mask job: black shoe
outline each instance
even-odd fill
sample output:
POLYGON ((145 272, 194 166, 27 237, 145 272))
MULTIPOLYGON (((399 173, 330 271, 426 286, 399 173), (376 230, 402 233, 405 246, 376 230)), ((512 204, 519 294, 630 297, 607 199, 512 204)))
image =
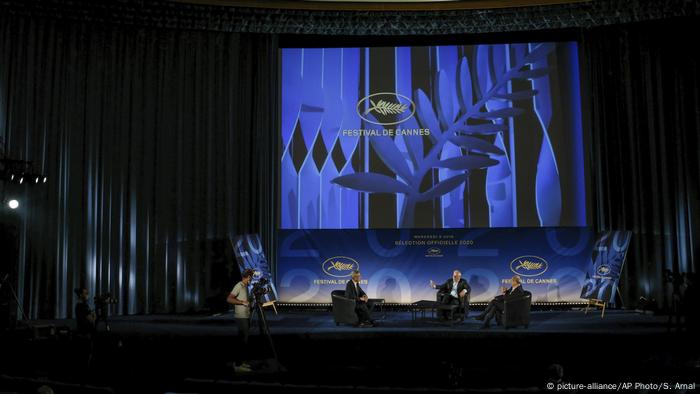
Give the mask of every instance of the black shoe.
POLYGON ((481 314, 476 316, 475 317, 476 320, 483 321, 483 320, 485 317, 485 315, 481 314))

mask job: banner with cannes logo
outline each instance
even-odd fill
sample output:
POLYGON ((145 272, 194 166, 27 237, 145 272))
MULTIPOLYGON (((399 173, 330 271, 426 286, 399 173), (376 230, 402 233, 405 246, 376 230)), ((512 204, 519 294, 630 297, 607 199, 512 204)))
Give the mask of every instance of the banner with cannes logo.
POLYGON ((277 293, 270 266, 264 252, 261 240, 258 234, 235 235, 231 240, 231 244, 239 269, 242 274, 245 269, 252 269, 254 273, 253 279, 250 286, 264 278, 267 282, 267 292, 263 297, 263 302, 268 302, 277 300, 277 293))
POLYGON ((591 263, 591 251, 595 240, 592 231, 587 227, 549 228, 534 228, 461 229, 345 230, 280 230, 278 234, 278 254, 277 275, 280 300, 288 302, 330 302, 330 291, 344 288, 354 269, 362 273, 362 285, 370 297, 384 298, 388 302, 404 303, 435 299, 435 291, 428 286, 430 280, 442 283, 451 277, 453 270, 460 270, 472 288, 472 302, 487 301, 498 294, 501 286, 509 287, 511 276, 519 275, 523 281, 524 288, 532 293, 534 302, 581 302, 581 291, 586 281, 586 273, 591 263))
POLYGON ((618 284, 632 235, 632 231, 606 231, 599 234, 593 248, 592 262, 586 274, 586 281, 581 293, 581 298, 600 300, 614 305, 616 300, 616 296, 618 289, 618 284))

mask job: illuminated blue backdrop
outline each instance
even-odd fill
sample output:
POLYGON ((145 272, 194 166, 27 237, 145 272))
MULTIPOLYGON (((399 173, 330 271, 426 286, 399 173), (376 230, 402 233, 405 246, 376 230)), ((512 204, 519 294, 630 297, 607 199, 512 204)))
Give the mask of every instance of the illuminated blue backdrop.
POLYGON ((416 228, 444 228, 588 225, 587 199, 577 43, 573 42, 448 46, 349 48, 283 48, 281 60, 281 167, 279 183, 280 229, 416 228))
POLYGON ((387 302, 412 302, 423 299, 435 300, 435 291, 429 287, 429 281, 442 282, 450 278, 454 269, 459 269, 472 288, 472 302, 485 302, 498 294, 501 286, 509 286, 509 280, 515 273, 524 279, 524 288, 533 293, 533 302, 581 302, 581 290, 586 280, 586 272, 591 264, 591 253, 595 237, 589 228, 538 228, 433 229, 331 230, 280 230, 278 251, 277 288, 281 300, 292 302, 330 302, 330 292, 335 289, 344 289, 352 269, 359 269, 363 275, 363 286, 370 297, 385 298, 387 302))
POLYGON ((279 213, 277 282, 281 300, 296 302, 328 302, 330 290, 343 287, 353 267, 362 269, 369 295, 401 303, 434 298, 434 291, 427 286, 429 280, 444 281, 455 268, 462 270, 474 289, 473 301, 487 301, 516 273, 523 276, 536 301, 578 301, 591 257, 592 238, 589 227, 588 197, 577 46, 575 42, 441 46, 342 48, 282 48, 279 213), (451 245, 449 239, 474 243, 451 245), (527 267, 538 271, 536 275, 523 271, 527 267))

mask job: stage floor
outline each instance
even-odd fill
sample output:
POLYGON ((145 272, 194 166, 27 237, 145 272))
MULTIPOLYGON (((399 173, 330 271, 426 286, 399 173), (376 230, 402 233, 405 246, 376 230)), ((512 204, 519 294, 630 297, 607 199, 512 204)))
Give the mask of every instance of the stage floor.
MULTIPOLYGON (((271 310, 267 310, 266 315, 271 332, 275 335, 301 335, 308 338, 356 335, 361 336, 390 335, 434 335, 442 333, 451 335, 494 335, 515 334, 519 335, 538 334, 594 334, 617 335, 638 335, 661 334, 666 332, 667 317, 629 311, 611 310, 607 311, 602 319, 599 311, 590 311, 586 315, 582 310, 560 311, 531 311, 531 322, 528 328, 511 328, 507 330, 492 323, 491 330, 480 330, 482 322, 473 319, 479 312, 472 311, 465 321, 452 324, 431 317, 430 312, 426 312, 426 318, 413 320, 411 312, 397 312, 375 313, 373 317, 378 320, 376 326, 371 328, 359 328, 348 325, 335 326, 331 312, 323 311, 282 311, 276 314, 271 310)), ((232 313, 217 315, 151 315, 119 316, 111 318, 110 322, 113 333, 126 336, 158 335, 191 337, 203 335, 210 336, 230 336, 236 334, 235 321, 232 313)), ((73 322, 70 320, 41 320, 34 323, 72 326, 73 322)))
MULTIPOLYGON (((151 391, 222 392, 231 390, 230 384, 249 384, 254 381, 280 385, 280 392, 288 393, 291 386, 299 385, 301 392, 327 392, 326 386, 353 388, 368 387, 451 389, 455 387, 485 389, 497 387, 509 390, 540 387, 550 364, 556 363, 565 366, 567 379, 580 382, 598 381, 607 382, 621 379, 648 379, 669 376, 693 376, 697 371, 694 366, 700 352, 692 334, 667 330, 667 317, 616 310, 607 311, 603 319, 597 310, 586 315, 582 310, 554 311, 532 311, 530 328, 506 329, 495 326, 488 330, 479 330, 481 323, 473 318, 478 312, 472 311, 468 320, 452 325, 433 319, 412 320, 410 312, 375 313, 375 318, 381 318, 375 328, 357 328, 345 325, 336 326, 330 311, 282 311, 276 315, 270 310, 266 314, 280 363, 286 367, 286 373, 242 375, 232 373, 231 363, 240 349, 236 336, 237 330, 233 315, 151 315, 115 317, 111 319, 111 333, 106 334, 102 325, 95 346, 92 379, 97 383, 131 392, 132 387, 147 384, 151 391), (211 390, 202 390, 203 382, 210 382, 211 390), (592 369, 596 365, 615 366, 592 369)), ((19 357, 11 362, 0 363, 0 370, 12 376, 26 376, 26 371, 34 370, 37 376, 70 377, 80 353, 71 340, 11 340, 4 344, 19 357)), ((253 328, 251 339, 251 359, 264 360, 273 356, 267 339, 253 328)), ((73 326, 72 320, 36 320, 33 325, 73 326)))

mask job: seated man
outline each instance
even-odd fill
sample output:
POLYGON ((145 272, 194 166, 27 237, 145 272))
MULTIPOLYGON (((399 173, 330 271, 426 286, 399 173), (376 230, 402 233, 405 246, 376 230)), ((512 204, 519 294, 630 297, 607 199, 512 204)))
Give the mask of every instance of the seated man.
POLYGON ((504 310, 504 303, 506 299, 515 298, 525 295, 521 283, 522 283, 521 279, 517 274, 511 278, 511 288, 506 289, 502 286, 501 290, 503 294, 495 297, 488 304, 483 313, 475 317, 478 320, 483 320, 482 329, 488 329, 490 326, 490 322, 495 316, 500 325, 501 316, 504 310))
MULTIPOLYGON (((459 305, 463 302, 464 298, 471 290, 471 289, 467 281, 461 277, 461 272, 458 270, 454 270, 451 278, 441 285, 437 285, 431 279, 430 285, 433 289, 437 289, 443 296, 438 300, 441 304, 450 305, 459 305)), ((441 319, 447 319, 450 311, 442 311, 441 319)))
POLYGON ((361 275, 358 270, 354 270, 351 276, 351 280, 346 284, 345 297, 356 301, 355 308, 355 312, 359 318, 359 327, 372 327, 373 323, 371 319, 368 303, 369 298, 360 286, 360 281, 361 275))

